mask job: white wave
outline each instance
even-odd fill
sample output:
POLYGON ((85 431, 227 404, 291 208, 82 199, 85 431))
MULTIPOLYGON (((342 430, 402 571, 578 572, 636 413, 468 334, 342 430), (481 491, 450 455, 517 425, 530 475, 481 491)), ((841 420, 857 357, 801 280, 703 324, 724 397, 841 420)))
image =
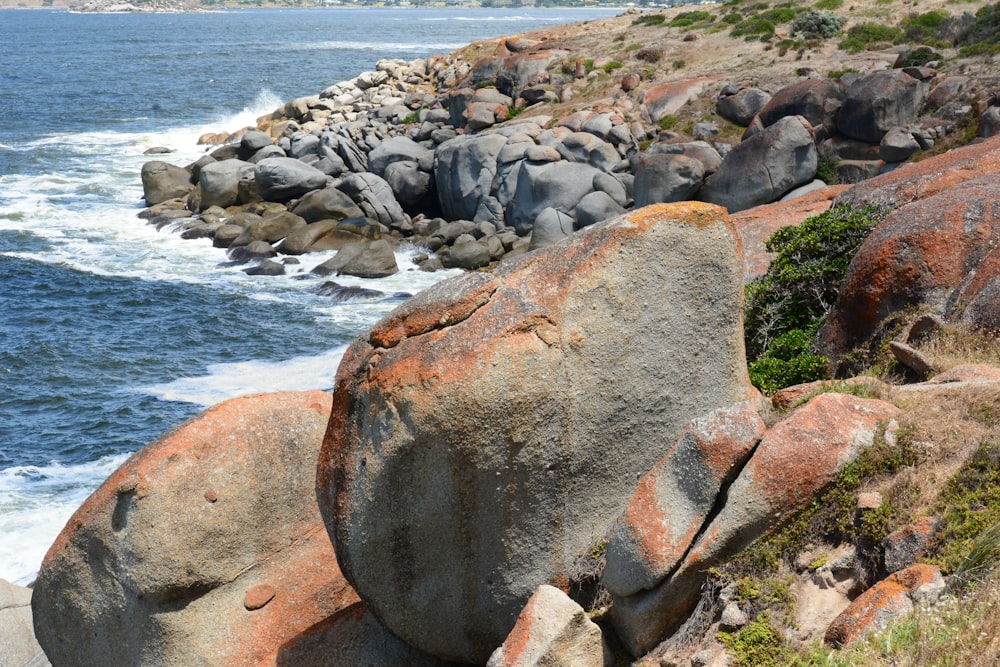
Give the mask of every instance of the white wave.
POLYGON ((263 392, 308 390, 312 389, 327 390, 332 388, 337 368, 346 346, 311 356, 301 356, 282 361, 254 360, 234 363, 214 364, 207 367, 207 374, 199 377, 182 378, 166 383, 140 388, 139 391, 163 400, 193 403, 207 407, 228 399, 250 394, 263 392))
POLYGON ((33 581, 43 557, 51 544, 73 513, 102 481, 123 463, 128 454, 103 457, 96 461, 75 465, 65 465, 55 462, 45 466, 18 466, 0 470, 0 534, 15 538, 0 540, 0 577, 20 585, 27 585, 33 581))

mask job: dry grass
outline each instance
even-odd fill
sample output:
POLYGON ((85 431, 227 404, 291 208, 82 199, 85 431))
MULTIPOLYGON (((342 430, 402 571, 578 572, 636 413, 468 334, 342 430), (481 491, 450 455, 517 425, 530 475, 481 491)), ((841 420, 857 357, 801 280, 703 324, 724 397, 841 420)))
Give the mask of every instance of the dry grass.
POLYGON ((946 371, 961 364, 980 363, 1000 366, 1000 336, 995 332, 980 332, 957 327, 946 327, 936 336, 919 346, 919 350, 932 361, 939 371, 946 371))

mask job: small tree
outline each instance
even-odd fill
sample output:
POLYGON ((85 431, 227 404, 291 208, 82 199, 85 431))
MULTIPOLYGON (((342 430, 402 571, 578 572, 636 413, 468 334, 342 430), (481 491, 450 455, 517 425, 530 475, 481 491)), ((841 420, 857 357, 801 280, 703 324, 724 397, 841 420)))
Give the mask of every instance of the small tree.
POLYGON ((768 251, 777 253, 766 274, 747 285, 745 328, 746 346, 751 376, 754 384, 770 393, 783 387, 825 377, 828 360, 812 351, 815 336, 835 301, 850 262, 863 242, 885 214, 874 207, 857 210, 849 206, 841 206, 806 220, 800 225, 781 228, 765 244, 768 251))

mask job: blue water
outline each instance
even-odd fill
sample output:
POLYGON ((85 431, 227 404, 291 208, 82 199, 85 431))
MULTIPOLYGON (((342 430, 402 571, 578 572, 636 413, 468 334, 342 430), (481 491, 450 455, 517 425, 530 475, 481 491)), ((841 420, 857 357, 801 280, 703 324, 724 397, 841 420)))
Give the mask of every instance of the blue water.
MULTIPOLYGON (((166 159, 182 166, 201 155, 194 141, 202 132, 235 131, 289 99, 312 94, 370 68, 382 57, 414 58, 446 53, 476 39, 613 14, 611 10, 336 9, 332 10, 256 10, 203 14, 74 14, 45 11, 0 11, 0 577, 23 584, 32 581, 44 552, 75 508, 127 456, 181 420, 218 401, 249 392, 330 387, 343 347, 398 303, 392 299, 336 305, 310 291, 319 280, 301 275, 272 278, 246 276, 207 241, 185 241, 169 230, 157 231, 135 217, 142 207, 139 171, 147 148, 164 145, 177 151, 166 159)), ((339 280, 392 292, 415 292, 444 277, 416 271, 403 248, 400 275, 380 281, 339 280)), ((319 256, 302 261, 305 271, 328 257, 319 256)))

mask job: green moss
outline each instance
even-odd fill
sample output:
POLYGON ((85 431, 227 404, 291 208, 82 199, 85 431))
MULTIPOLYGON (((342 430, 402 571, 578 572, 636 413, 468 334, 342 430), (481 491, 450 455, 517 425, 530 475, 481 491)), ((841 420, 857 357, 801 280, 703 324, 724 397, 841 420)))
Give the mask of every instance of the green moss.
POLYGON ((659 120, 658 125, 661 130, 670 130, 674 128, 679 123, 679 119, 676 115, 672 115, 668 114, 663 117, 659 120))
POLYGON ((602 69, 607 73, 611 73, 613 70, 620 69, 624 66, 620 61, 612 60, 604 65, 602 69))

